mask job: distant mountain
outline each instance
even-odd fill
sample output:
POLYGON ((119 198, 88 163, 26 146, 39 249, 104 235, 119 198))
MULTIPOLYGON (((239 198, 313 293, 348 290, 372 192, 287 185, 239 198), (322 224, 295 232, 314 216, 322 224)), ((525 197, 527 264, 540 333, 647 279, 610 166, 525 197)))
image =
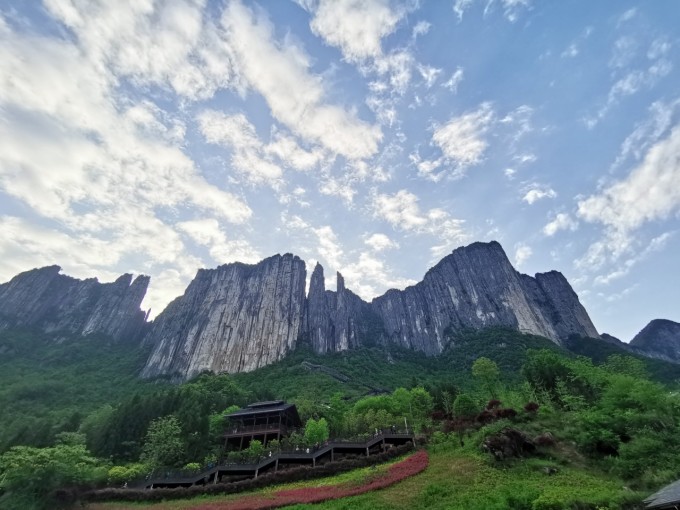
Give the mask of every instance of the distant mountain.
POLYGON ((61 267, 54 265, 21 273, 8 282, 0 285, 0 329, 23 327, 37 328, 48 333, 61 331, 70 334, 85 335, 101 333, 117 340, 140 340, 146 325, 146 314, 139 308, 149 284, 149 277, 140 275, 133 282, 131 274, 121 275, 115 282, 102 284, 95 278, 80 280, 60 274, 61 267))
POLYGON ((423 281, 402 291, 392 290, 368 303, 346 288, 342 276, 338 272, 336 291, 326 290, 323 268, 318 264, 312 274, 308 297, 304 292, 306 269, 303 261, 292 254, 276 255, 253 265, 237 263, 200 271, 183 296, 176 299, 155 320, 145 341, 155 346, 143 372, 144 377, 166 376, 182 381, 202 371, 227 372, 250 371, 281 359, 300 342, 308 343, 319 354, 379 344, 394 344, 430 355, 438 355, 443 351, 451 334, 457 331, 500 326, 545 337, 559 345, 573 335, 598 338, 598 333, 574 291, 561 273, 553 271, 532 277, 518 273, 512 266, 499 243, 474 243, 457 249, 427 272, 423 281))
POLYGON ((61 274, 58 265, 25 272, 0 286, 0 328, 28 327, 80 335, 100 333, 118 340, 127 339, 153 348, 141 376, 185 380, 201 372, 247 372, 280 360, 300 344, 309 345, 317 355, 379 345, 394 345, 432 355, 440 355, 456 332, 501 327, 544 337, 561 346, 571 336, 599 338, 598 333, 573 289, 561 273, 554 271, 528 276, 515 271, 499 243, 476 243, 456 249, 427 272, 422 281, 403 290, 391 290, 367 303, 346 287, 341 273, 336 274, 336 290, 326 290, 323 267, 317 264, 311 276, 309 294, 305 295, 306 269, 304 261, 292 254, 275 255, 256 264, 230 263, 214 269, 201 269, 183 294, 175 300, 150 324, 140 306, 150 280, 145 276, 122 275, 113 283, 102 284, 95 279, 79 280, 61 274))
POLYGON ((629 345, 651 356, 676 362, 680 362, 680 324, 666 319, 654 319, 646 326, 631 340, 629 345))

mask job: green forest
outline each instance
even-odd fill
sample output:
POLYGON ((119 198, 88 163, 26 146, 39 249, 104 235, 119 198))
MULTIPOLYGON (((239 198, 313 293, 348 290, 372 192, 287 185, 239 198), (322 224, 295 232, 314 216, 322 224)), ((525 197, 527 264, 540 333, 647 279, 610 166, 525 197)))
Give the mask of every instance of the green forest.
MULTIPOLYGON (((452 333, 447 351, 435 358, 389 346, 319 356, 302 346, 279 363, 249 373, 230 375, 203 374, 183 384, 141 380, 137 376, 147 354, 143 348, 114 343, 99 337, 73 338, 26 331, 3 331, 0 340, 0 509, 46 509, 72 503, 54 498, 59 487, 120 486, 157 468, 197 468, 223 456, 220 438, 225 426, 224 415, 255 400, 283 399, 295 403, 306 428, 290 440, 307 445, 329 437, 356 437, 406 421, 431 454, 431 468, 415 478, 408 497, 394 499, 390 490, 355 497, 351 508, 403 508, 426 505, 433 508, 566 508, 638 508, 642 498, 680 476, 680 366, 635 356, 602 341, 572 339, 569 352, 545 339, 504 329, 452 333), (509 429, 531 440, 532 450, 501 454, 495 445, 509 429)), ((251 454, 261 453, 263 445, 253 444, 251 454)))

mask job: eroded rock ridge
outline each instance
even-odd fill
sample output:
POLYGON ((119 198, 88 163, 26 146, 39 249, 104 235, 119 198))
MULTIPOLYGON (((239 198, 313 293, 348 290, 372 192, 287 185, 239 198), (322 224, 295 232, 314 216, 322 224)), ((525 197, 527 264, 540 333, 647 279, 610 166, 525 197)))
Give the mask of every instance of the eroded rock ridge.
POLYGON ((101 283, 95 278, 81 280, 60 274, 61 267, 54 265, 21 273, 8 282, 0 285, 0 328, 23 327, 35 327, 47 332, 64 332, 83 335, 99 333, 109 336, 118 341, 137 341, 146 327, 146 313, 139 309, 149 283, 149 276, 139 275, 133 282, 131 274, 124 274, 113 283, 101 283))

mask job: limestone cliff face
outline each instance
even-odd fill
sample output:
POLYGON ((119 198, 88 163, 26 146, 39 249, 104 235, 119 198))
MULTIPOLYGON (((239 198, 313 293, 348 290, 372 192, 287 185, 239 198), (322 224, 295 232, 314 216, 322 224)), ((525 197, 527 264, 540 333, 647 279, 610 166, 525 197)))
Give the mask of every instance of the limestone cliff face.
POLYGON ((301 331, 305 306, 305 292, 306 272, 304 262, 296 256, 287 254, 274 256, 254 265, 236 263, 224 265, 212 270, 201 269, 183 295, 175 300, 156 318, 146 340, 155 346, 141 375, 145 377, 164 375, 180 380, 188 378, 205 370, 216 372, 238 372, 249 371, 274 362, 285 356, 294 346, 301 331))
POLYGON ((0 328, 19 327, 36 327, 47 332, 66 332, 84 335, 100 333, 110 336, 118 341, 128 340, 133 341, 138 340, 144 330, 146 314, 139 308, 149 284, 149 277, 140 275, 133 282, 130 274, 121 275, 114 283, 100 283, 96 278, 81 280, 60 274, 61 268, 55 265, 32 270, 19 274, 7 283, 0 285, 0 328))
POLYGON ((430 354, 439 354, 446 345, 445 330, 454 331, 466 328, 480 329, 491 326, 503 326, 515 328, 520 331, 543 336, 559 343, 573 334, 590 337, 599 336, 578 298, 564 277, 558 272, 539 274, 534 278, 516 272, 498 242, 486 243, 476 243, 457 249, 426 273, 423 281, 402 291, 392 290, 373 300, 372 306, 382 319, 388 340, 430 354))
POLYGON ((654 319, 630 341, 630 346, 640 351, 646 355, 675 362, 680 362, 680 324, 669 320, 661 319, 654 319))
POLYGON ((345 287, 344 279, 339 272, 336 277, 336 292, 326 290, 323 269, 321 265, 317 264, 312 274, 308 296, 305 323, 305 330, 313 348, 317 353, 336 352, 374 343, 382 336, 382 325, 380 317, 375 313, 371 306, 345 287))

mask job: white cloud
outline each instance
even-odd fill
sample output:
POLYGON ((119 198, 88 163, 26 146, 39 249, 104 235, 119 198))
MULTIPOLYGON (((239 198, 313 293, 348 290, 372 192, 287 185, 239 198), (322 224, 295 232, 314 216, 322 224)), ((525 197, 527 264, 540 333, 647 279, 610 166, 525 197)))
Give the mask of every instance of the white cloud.
POLYGON ((644 89, 651 89, 665 77, 670 74, 673 68, 673 63, 666 58, 666 53, 670 49, 670 45, 665 38, 657 38, 650 45, 647 55, 651 62, 647 68, 630 69, 629 63, 638 56, 638 45, 634 39, 625 37, 616 40, 614 53, 610 61, 610 65, 615 71, 615 77, 619 70, 625 70, 625 74, 618 77, 609 90, 606 101, 595 114, 584 119, 586 126, 590 129, 594 128, 622 99, 635 94, 644 89))
POLYGON ((638 161, 649 148, 653 144, 657 142, 661 136, 665 134, 671 126, 680 109, 680 98, 668 102, 656 101, 650 105, 648 118, 637 124, 633 131, 624 141, 621 146, 621 151, 614 164, 613 168, 619 167, 631 157, 638 161))
POLYGON ((393 7, 388 0, 378 0, 370 2, 365 2, 358 0, 320 0, 313 13, 313 17, 310 23, 313 33, 323 38, 328 44, 340 48, 345 59, 355 62, 368 58, 379 58, 382 54, 381 39, 395 31, 397 25, 407 12, 405 8, 399 6, 393 7))
POLYGON ((379 252, 390 249, 398 248, 400 246, 396 242, 390 239, 387 235, 379 233, 375 233, 368 237, 364 242, 367 245, 375 252, 379 252))
POLYGON ((658 142, 649 149, 641 163, 631 171, 627 177, 606 186, 599 192, 578 202, 578 216, 585 221, 600 224, 604 227, 604 238, 592 244, 587 253, 579 263, 584 267, 599 268, 606 260, 615 260, 629 251, 634 241, 633 234, 646 223, 664 220, 680 210, 680 126, 676 126, 666 138, 658 142))
POLYGON ((358 261, 346 265, 342 268, 341 272, 346 281, 346 286, 355 292, 361 297, 366 300, 370 300, 378 294, 383 292, 391 288, 397 288, 402 289, 407 286, 415 284, 415 280, 403 278, 393 276, 390 270, 384 261, 378 258, 372 253, 360 253, 358 261))
POLYGON ((233 262, 255 263, 262 259, 261 255, 246 240, 228 240, 225 232, 221 229, 218 221, 212 218, 193 220, 176 223, 177 228, 182 231, 198 244, 207 247, 212 258, 218 265, 233 262))
POLYGON ((546 198, 554 198, 558 195, 552 188, 534 183, 528 186, 522 199, 524 201, 531 205, 540 200, 546 198))
POLYGON ((604 285, 628 275, 632 268, 655 252, 662 250, 665 246, 667 242, 676 232, 666 232, 652 239, 644 250, 632 257, 627 259, 620 264, 607 274, 598 275, 594 280, 595 285, 604 285))
POLYGON ((412 32, 412 36, 415 40, 416 37, 424 35, 428 33, 431 25, 428 21, 420 20, 414 27, 412 32))
POLYGON ((437 260, 447 252, 467 241, 469 237, 463 226, 465 221, 453 218, 445 210, 434 208, 427 211, 422 211, 418 203, 418 197, 407 190, 401 190, 392 195, 384 194, 378 194, 374 195, 371 206, 375 217, 385 220, 396 229, 421 235, 425 234, 434 236, 439 242, 431 248, 432 257, 437 260))
POLYGON ((453 93, 457 93, 458 87, 462 81, 464 77, 464 72, 463 68, 459 67, 456 70, 446 82, 441 85, 448 89, 453 93))
MULTIPOLYGON (((485 16, 494 10, 495 5, 500 4, 505 18, 509 21, 513 23, 518 19, 522 10, 531 8, 531 0, 486 0, 484 11, 485 16)), ((461 21, 466 10, 468 10, 475 2, 475 0, 455 0, 453 8, 460 22, 461 21)))
POLYGON ((435 127, 433 135, 432 142, 440 148, 447 162, 454 166, 453 173, 454 178, 462 176, 467 168, 480 163, 488 146, 488 142, 484 136, 489 129, 494 119, 494 112, 490 103, 484 103, 476 110, 450 119, 446 124, 435 127))
POLYGON ((86 0, 46 0, 45 5, 52 15, 71 29, 76 35, 80 46, 86 54, 88 59, 99 66, 108 67, 117 75, 126 76, 142 86, 152 84, 165 87, 191 99, 203 99, 212 96, 217 89, 229 86, 234 77, 229 48, 223 44, 214 25, 203 16, 204 0, 164 0, 152 3, 133 0, 121 0, 113 2, 94 2, 86 0))
POLYGON ((375 154, 382 137, 379 127, 368 124, 342 108, 324 103, 325 91, 320 78, 310 73, 310 58, 287 38, 282 44, 275 41, 272 27, 266 19, 255 17, 252 11, 238 2, 231 2, 224 11, 222 23, 239 72, 251 87, 263 96, 270 109, 272 116, 306 141, 312 143, 319 143, 327 149, 350 159, 366 158, 375 154))
POLYGON ((571 216, 565 213, 558 213, 552 221, 545 225, 543 229, 543 233, 548 236, 553 236, 559 231, 564 230, 568 230, 575 231, 578 227, 578 222, 571 218, 571 216))
POLYGON ((514 261, 514 265, 519 268, 530 258, 533 253, 532 248, 524 244, 518 244, 515 248, 514 261))
POLYGON ((217 144, 232 149, 232 155, 231 159, 232 167, 245 176, 251 184, 268 184, 276 188, 280 187, 280 182, 283 176, 283 172, 281 168, 263 156, 264 146, 258 137, 254 127, 243 114, 229 115, 213 110, 206 110, 198 115, 197 119, 201 133, 209 143, 217 144))
POLYGON ((427 87, 428 88, 432 87, 441 73, 443 69, 438 69, 430 66, 422 65, 418 65, 417 68, 419 72, 423 78, 427 87))

